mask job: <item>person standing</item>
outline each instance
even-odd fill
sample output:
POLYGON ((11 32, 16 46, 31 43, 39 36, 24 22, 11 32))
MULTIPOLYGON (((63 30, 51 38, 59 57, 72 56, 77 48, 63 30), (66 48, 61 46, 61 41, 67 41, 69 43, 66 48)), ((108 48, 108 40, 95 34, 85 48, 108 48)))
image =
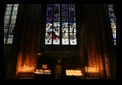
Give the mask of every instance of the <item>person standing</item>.
POLYGON ((62 68, 62 67, 60 63, 56 63, 58 64, 56 65, 54 70, 55 72, 55 79, 60 79, 61 78, 62 68))

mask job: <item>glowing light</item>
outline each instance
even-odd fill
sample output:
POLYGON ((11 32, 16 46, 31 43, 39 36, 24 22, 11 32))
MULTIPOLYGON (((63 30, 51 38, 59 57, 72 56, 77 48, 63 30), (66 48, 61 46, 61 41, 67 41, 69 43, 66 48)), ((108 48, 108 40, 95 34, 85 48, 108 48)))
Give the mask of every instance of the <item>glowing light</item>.
POLYGON ((42 64, 42 69, 47 69, 47 64, 42 64))
POLYGON ((36 69, 35 74, 44 74, 43 69, 36 69))
POLYGON ((40 69, 36 69, 35 74, 51 74, 51 70, 47 69, 46 70, 40 69))
POLYGON ((69 76, 82 76, 83 75, 81 70, 66 70, 66 75, 69 76))
POLYGON ((36 53, 41 56, 43 54, 41 53, 36 53))
POLYGON ((49 69, 45 70, 44 69, 44 74, 51 74, 51 70, 47 70, 49 69))
POLYGON ((27 66, 25 65, 19 68, 19 72, 34 72, 35 67, 33 66, 27 66))
POLYGON ((88 73, 99 73, 99 68, 97 67, 85 67, 85 72, 88 73))

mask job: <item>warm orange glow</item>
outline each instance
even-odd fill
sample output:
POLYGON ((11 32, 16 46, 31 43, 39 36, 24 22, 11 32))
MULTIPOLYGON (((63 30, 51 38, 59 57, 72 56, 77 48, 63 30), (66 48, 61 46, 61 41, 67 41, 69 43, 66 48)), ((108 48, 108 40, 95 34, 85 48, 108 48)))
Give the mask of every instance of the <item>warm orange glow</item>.
POLYGON ((83 75, 81 70, 66 70, 66 75, 69 76, 82 76, 83 75))
POLYGON ((42 69, 47 69, 47 64, 42 64, 42 69))
POLYGON ((35 74, 44 74, 43 69, 36 69, 35 74))
POLYGON ((22 63, 22 56, 23 56, 22 52, 19 52, 18 57, 16 70, 16 74, 17 76, 20 69, 19 68, 21 67, 22 63))
POLYGON ((35 74, 51 74, 51 70, 47 69, 46 70, 40 69, 36 69, 35 74))
POLYGON ((25 65, 19 68, 19 72, 34 72, 35 68, 36 67, 31 66, 27 66, 25 65))
POLYGON ((49 69, 45 70, 44 69, 44 74, 51 74, 51 70, 47 70, 49 69))
POLYGON ((88 73, 99 73, 99 71, 98 67, 85 67, 85 72, 88 73))

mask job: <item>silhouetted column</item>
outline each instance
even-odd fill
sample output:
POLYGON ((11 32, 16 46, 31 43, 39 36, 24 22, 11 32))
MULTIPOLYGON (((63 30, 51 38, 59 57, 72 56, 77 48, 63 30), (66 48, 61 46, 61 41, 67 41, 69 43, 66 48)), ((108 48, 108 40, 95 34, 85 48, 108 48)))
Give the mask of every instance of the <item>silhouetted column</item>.
POLYGON ((110 68, 111 68, 110 63, 110 57, 109 52, 113 49, 110 49, 108 48, 112 46, 112 42, 110 42, 111 41, 112 41, 110 34, 111 30, 109 25, 107 25, 109 18, 108 16, 103 14, 105 9, 103 4, 98 4, 100 5, 94 4, 86 4, 88 5, 84 5, 85 21, 84 27, 82 28, 81 33, 82 33, 81 36, 81 40, 79 41, 83 41, 84 47, 87 47, 88 51, 88 66, 94 67, 98 67, 99 68, 100 76, 104 78, 105 77, 111 77, 111 73, 110 68), (108 41, 108 39, 109 37, 109 43, 107 43, 108 41), (83 33, 84 32, 86 33, 83 33), (107 33, 109 34, 106 34, 107 33))
POLYGON ((13 48, 16 48, 12 50, 14 50, 14 60, 10 63, 14 66, 9 70, 9 74, 12 76, 15 76, 15 70, 17 75, 18 72, 20 67, 22 67, 24 65, 30 66, 34 66, 36 69, 37 58, 38 48, 40 36, 39 35, 41 27, 40 28, 41 22, 41 4, 20 4, 19 7, 17 19, 16 23, 15 32, 15 33, 13 48), (15 69, 12 68, 17 68, 15 69))

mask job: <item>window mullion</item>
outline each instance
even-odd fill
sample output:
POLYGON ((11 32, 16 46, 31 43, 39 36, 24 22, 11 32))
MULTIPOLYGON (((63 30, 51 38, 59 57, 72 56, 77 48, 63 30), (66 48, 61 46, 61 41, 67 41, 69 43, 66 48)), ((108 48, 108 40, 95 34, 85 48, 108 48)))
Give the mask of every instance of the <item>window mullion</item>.
POLYGON ((62 45, 62 4, 60 4, 60 45, 62 45))

